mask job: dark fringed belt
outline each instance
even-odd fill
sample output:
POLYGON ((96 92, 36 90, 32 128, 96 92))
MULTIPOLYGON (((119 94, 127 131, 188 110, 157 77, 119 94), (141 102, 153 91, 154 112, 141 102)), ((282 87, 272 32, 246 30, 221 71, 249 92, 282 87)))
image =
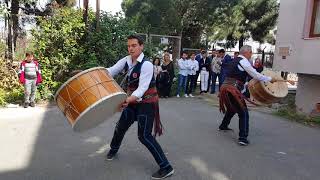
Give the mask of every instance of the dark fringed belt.
MULTIPOLYGON (((144 94, 141 101, 137 101, 131 104, 152 104, 152 107, 154 111, 154 126, 153 133, 154 131, 154 136, 161 136, 163 133, 163 127, 160 119, 159 106, 159 99, 157 91, 158 90, 154 87, 155 88, 149 88, 144 94)), ((133 91, 129 91, 128 94, 131 94, 132 92, 133 91)))
POLYGON ((226 109, 231 112, 238 112, 247 108, 244 95, 241 93, 239 89, 243 88, 243 83, 232 78, 227 78, 223 84, 220 89, 219 99, 220 111, 224 113, 226 112, 226 109))

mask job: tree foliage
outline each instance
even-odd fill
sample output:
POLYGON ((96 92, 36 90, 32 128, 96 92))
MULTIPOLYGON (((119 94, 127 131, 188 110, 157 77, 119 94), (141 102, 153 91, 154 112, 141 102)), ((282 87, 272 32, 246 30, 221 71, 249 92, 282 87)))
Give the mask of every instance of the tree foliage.
POLYGON ((42 98, 49 98, 61 84, 63 82, 70 77, 70 72, 74 70, 82 69, 82 70, 98 66, 109 66, 114 63, 120 58, 127 54, 126 38, 129 34, 134 32, 130 25, 118 14, 113 16, 107 13, 102 13, 100 21, 100 31, 95 31, 95 21, 93 12, 89 10, 88 22, 89 24, 87 28, 82 18, 82 11, 69 8, 61 8, 56 10, 55 14, 51 17, 38 17, 39 24, 37 28, 33 29, 32 34, 34 38, 33 45, 34 43, 36 57, 38 58, 42 67, 44 82, 39 88, 41 93, 42 98))
POLYGON ((212 19, 212 15, 214 11, 217 7, 223 6, 235 0, 163 0, 123 0, 122 7, 126 16, 129 20, 133 21, 139 31, 145 33, 167 34, 172 35, 178 35, 183 37, 182 42, 184 46, 191 47, 195 44, 199 43, 201 34, 205 31, 208 26, 213 23, 212 19))
POLYGON ((265 42, 268 36, 270 40, 269 34, 275 27, 278 15, 279 5, 277 0, 238 0, 236 4, 226 7, 218 8, 215 12, 215 20, 211 31, 215 33, 211 38, 213 40, 221 40, 228 38, 229 41, 242 41, 248 39, 250 36, 254 40, 261 42, 265 42))

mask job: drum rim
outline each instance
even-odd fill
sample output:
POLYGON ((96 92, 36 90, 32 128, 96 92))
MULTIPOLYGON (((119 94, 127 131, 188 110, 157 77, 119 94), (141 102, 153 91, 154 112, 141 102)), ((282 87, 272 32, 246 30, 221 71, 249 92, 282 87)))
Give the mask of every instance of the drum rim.
MULTIPOLYGON (((107 96, 106 96, 99 100, 94 103, 88 107, 77 117, 72 125, 72 129, 74 130, 74 128, 80 118, 82 118, 84 115, 85 114, 93 108, 103 101, 104 101, 110 98, 110 97, 123 94, 123 95, 127 96, 127 94, 126 93, 121 91, 122 92, 119 92, 113 93, 107 96)), ((81 130, 84 131, 86 130, 81 130)), ((77 131, 80 132, 82 131, 77 131)))
POLYGON ((70 78, 64 83, 60 86, 58 90, 56 91, 54 99, 56 103, 57 101, 57 99, 60 92, 65 86, 66 88, 66 85, 75 79, 84 74, 91 71, 99 69, 105 69, 106 71, 108 70, 104 67, 93 67, 95 68, 91 68, 83 71, 77 74, 70 78))

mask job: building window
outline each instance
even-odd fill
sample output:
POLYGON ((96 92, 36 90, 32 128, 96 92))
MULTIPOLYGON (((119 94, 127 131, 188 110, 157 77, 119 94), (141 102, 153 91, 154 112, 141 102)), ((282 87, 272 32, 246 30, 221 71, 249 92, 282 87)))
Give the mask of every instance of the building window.
POLYGON ((313 37, 320 37, 320 0, 314 0, 314 3, 312 17, 311 27, 310 36, 313 37))

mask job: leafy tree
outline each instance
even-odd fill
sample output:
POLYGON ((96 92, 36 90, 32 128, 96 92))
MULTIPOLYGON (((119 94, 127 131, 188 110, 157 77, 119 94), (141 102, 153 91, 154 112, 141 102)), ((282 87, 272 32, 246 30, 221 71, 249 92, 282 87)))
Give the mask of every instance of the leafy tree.
POLYGON ((278 15, 279 5, 277 0, 239 0, 236 5, 230 5, 232 6, 217 9, 214 16, 215 20, 211 31, 216 33, 210 38, 213 40, 222 40, 228 37, 232 40, 238 40, 241 48, 244 41, 250 37, 257 41, 261 42, 265 42, 268 35, 275 27, 278 15))
POLYGON ((38 20, 39 24, 38 28, 32 29, 32 34, 34 38, 35 50, 36 57, 38 58, 42 67, 42 73, 44 78, 44 82, 39 88, 43 98, 48 98, 48 94, 53 91, 57 88, 59 84, 58 82, 63 80, 64 77, 68 71, 74 57, 78 54, 81 49, 81 44, 79 43, 83 35, 85 30, 85 26, 82 20, 82 15, 81 11, 67 8, 58 9, 55 15, 51 17, 39 17, 38 20))

